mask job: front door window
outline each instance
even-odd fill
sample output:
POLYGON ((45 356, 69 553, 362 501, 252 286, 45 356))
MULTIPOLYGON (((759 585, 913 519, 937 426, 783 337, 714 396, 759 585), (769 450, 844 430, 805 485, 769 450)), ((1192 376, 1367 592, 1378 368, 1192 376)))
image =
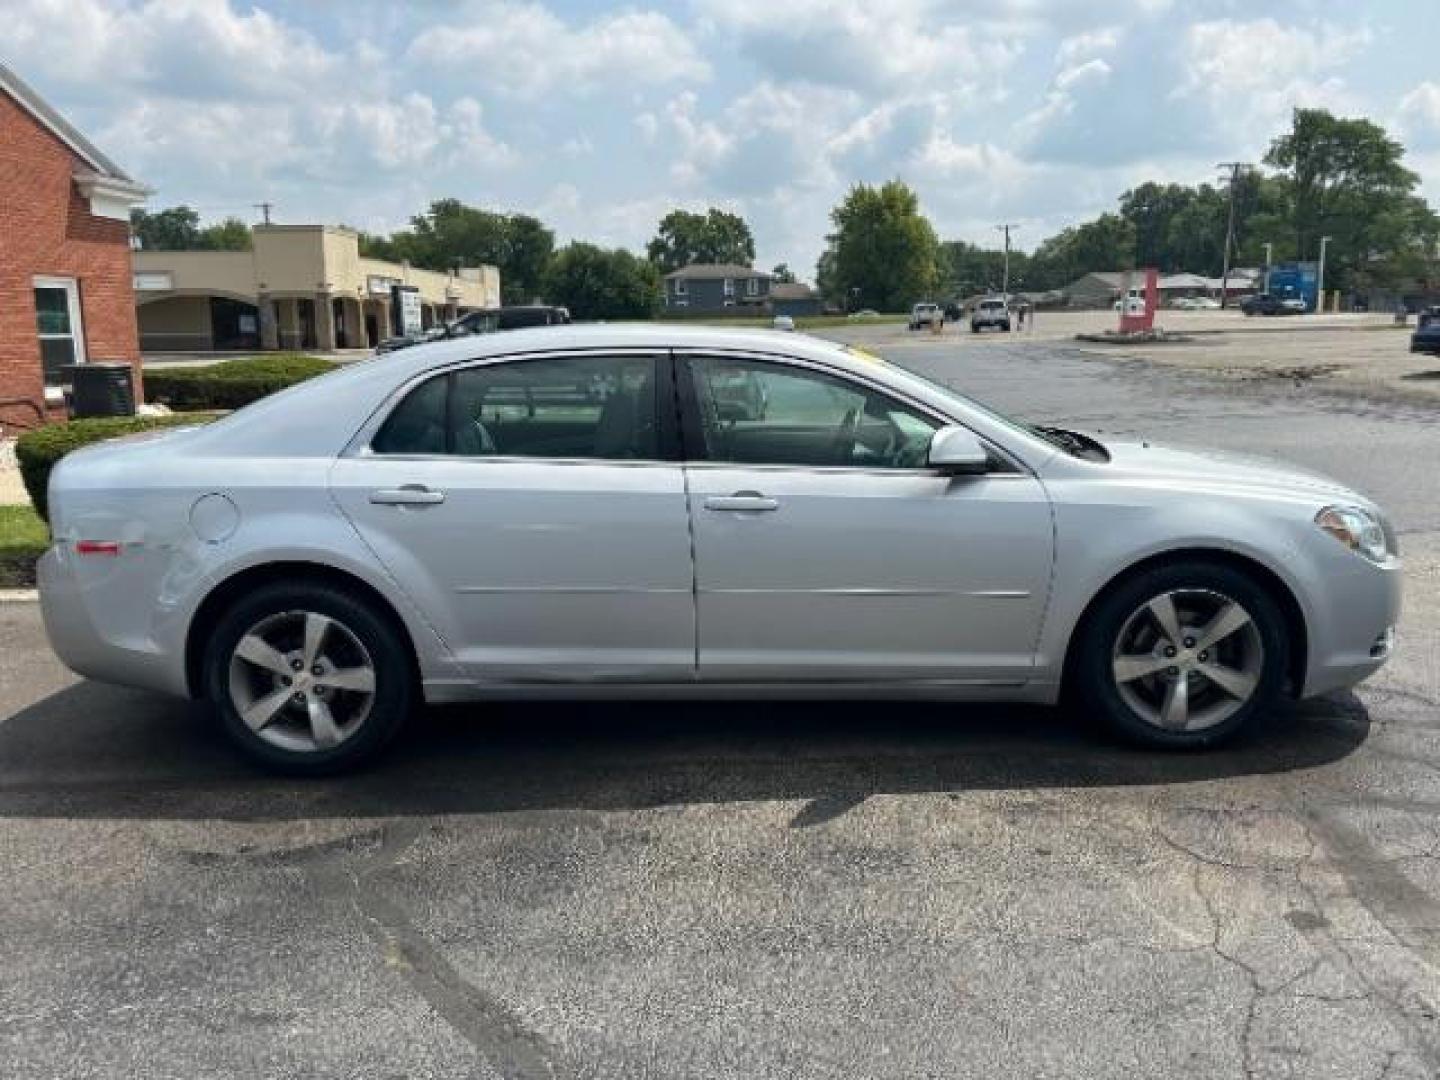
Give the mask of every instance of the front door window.
POLYGON ((85 357, 77 283, 71 278, 36 277, 34 281, 34 299, 43 373, 46 385, 57 386, 66 382, 63 366, 84 361, 85 357))

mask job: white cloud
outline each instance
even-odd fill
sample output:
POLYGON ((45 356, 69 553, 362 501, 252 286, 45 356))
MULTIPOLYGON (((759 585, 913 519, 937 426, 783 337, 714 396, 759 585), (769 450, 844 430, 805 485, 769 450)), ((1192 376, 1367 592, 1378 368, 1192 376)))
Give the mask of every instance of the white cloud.
POLYGON ((1417 85, 1404 95, 1400 103, 1400 120, 1405 136, 1419 148, 1430 149, 1440 146, 1440 83, 1426 80, 1417 85))
POLYGON ((1123 31, 1116 27, 1108 27, 1097 30, 1089 31, 1063 39, 1056 50, 1056 63, 1062 70, 1114 52, 1123 36, 1123 31))
POLYGON ((201 100, 222 100, 239 96, 277 100, 313 92, 335 74, 341 60, 308 34, 259 8, 241 14, 225 0, 122 0, 109 4, 96 0, 11 0, 5 15, 7 52, 33 73, 97 96, 125 86, 201 100))
POLYGON ((663 13, 627 10, 580 25, 569 25, 540 4, 511 3, 501 2, 473 3, 417 35, 407 48, 410 61, 474 79, 479 73, 496 93, 530 100, 552 92, 583 92, 603 84, 620 86, 706 80, 711 68, 685 32, 663 13))
POLYGON ((1170 96, 1177 101, 1198 96, 1210 102, 1213 110, 1232 116, 1238 103, 1243 103, 1247 123, 1264 125, 1267 132, 1294 107, 1321 106, 1345 109, 1352 99, 1340 70, 1371 42, 1371 32, 1366 24, 1340 26, 1326 23, 1311 27, 1285 26, 1272 17, 1245 21, 1226 19, 1192 24, 1184 38, 1185 70, 1180 84, 1170 96))
POLYGON ((1001 100, 1005 92, 1001 75, 1010 68, 1024 47, 1018 32, 990 33, 982 17, 956 18, 933 0, 894 0, 839 4, 824 0, 791 0, 778 9, 773 0, 730 0, 718 31, 736 34, 742 52, 772 80, 805 81, 857 90, 899 89, 907 93, 936 89, 987 101, 1001 100))

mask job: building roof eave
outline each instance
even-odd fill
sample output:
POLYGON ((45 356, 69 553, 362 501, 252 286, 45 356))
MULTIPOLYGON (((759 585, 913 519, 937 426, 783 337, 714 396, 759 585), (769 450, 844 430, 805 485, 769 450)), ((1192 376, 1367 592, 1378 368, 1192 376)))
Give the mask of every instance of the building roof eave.
POLYGON ((122 182, 133 184, 138 183, 72 125, 9 67, 0 61, 0 90, 6 93, 98 174, 122 182))

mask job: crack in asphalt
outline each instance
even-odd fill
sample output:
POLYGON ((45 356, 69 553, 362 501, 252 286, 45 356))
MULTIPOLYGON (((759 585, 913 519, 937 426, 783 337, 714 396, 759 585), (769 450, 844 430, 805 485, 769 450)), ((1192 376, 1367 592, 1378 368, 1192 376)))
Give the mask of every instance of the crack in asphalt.
POLYGON ((354 849, 333 844, 317 858, 302 863, 320 894, 348 902, 361 917, 360 922, 390 968, 398 970, 418 995, 507 1080, 555 1080, 559 1073, 551 1050, 537 1033, 531 1032, 509 1007, 471 982, 417 929, 405 907, 385 894, 377 881, 423 833, 426 822, 408 821, 381 830, 379 849, 363 868, 342 858, 354 849))
MULTIPOLYGON (((1306 856, 1285 867, 1230 862, 1193 849, 1166 832, 1157 820, 1152 822, 1154 836, 1193 863, 1192 886, 1212 924, 1209 950, 1244 974, 1251 988, 1238 1038, 1242 1071, 1247 1080, 1255 1076, 1254 1029, 1263 1000, 1278 996, 1317 972, 1326 959, 1336 962, 1364 991, 1357 994, 1328 994, 1292 992, 1290 997, 1336 1004, 1344 1002, 1379 1002, 1386 1006, 1396 1033, 1433 1075, 1440 1075, 1440 1059, 1427 1032, 1416 1022, 1414 1007, 1381 990, 1364 972, 1342 936, 1326 930, 1325 905, 1303 875, 1304 868, 1316 866, 1322 852, 1351 889, 1354 896, 1400 944, 1433 966, 1429 953, 1437 951, 1427 939, 1418 950, 1411 942, 1413 935, 1402 934, 1362 896, 1355 880, 1365 878, 1363 870, 1381 866, 1380 875, 1403 880, 1406 899, 1414 901, 1411 890, 1418 893, 1426 907, 1437 907, 1431 899, 1377 856, 1367 859, 1368 845, 1359 834, 1347 835, 1348 830, 1331 820, 1322 821, 1315 808, 1298 808, 1309 850, 1306 856), (1324 920, 1309 937, 1319 953, 1305 968, 1280 983, 1266 989, 1261 971, 1222 945, 1224 920, 1211 894, 1202 883, 1206 869, 1228 873, 1278 873, 1290 876, 1324 920), (1321 834, 1331 828, 1327 843, 1321 834)), ((1403 1051, 1391 1049, 1380 1075, 1388 1075, 1403 1051)), ((1424 998, 1417 987, 1405 988, 1423 1002, 1424 998)), ((1422 1010, 1427 1017, 1434 1014, 1427 1004, 1422 1010)))

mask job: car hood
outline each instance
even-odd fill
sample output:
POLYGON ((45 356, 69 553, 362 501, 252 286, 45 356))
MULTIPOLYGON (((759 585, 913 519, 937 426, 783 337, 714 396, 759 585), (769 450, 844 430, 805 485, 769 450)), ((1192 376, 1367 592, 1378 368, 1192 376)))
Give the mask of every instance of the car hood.
POLYGON ((1178 485, 1202 485, 1208 488, 1225 488, 1315 495, 1327 499, 1342 499, 1368 506, 1370 502, 1342 483, 1326 476, 1267 458, 1216 450, 1175 448, 1143 443, 1105 443, 1112 459, 1109 468, 1119 474, 1149 481, 1172 482, 1178 485))

